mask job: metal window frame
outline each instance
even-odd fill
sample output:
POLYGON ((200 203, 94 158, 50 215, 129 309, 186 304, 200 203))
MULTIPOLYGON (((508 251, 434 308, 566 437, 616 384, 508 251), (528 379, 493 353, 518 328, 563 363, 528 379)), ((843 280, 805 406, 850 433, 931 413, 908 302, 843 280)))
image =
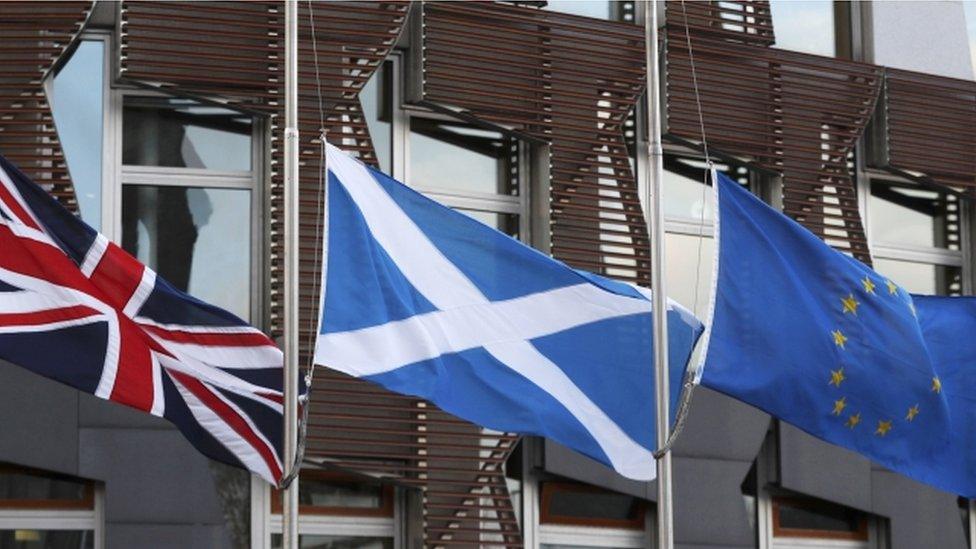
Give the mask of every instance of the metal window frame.
POLYGON ((0 530, 32 529, 37 530, 91 530, 94 534, 94 549, 105 549, 105 495, 103 485, 93 484, 94 499, 92 508, 83 510, 37 509, 0 509, 0 530))
MULTIPOLYGON (((238 189, 250 191, 250 283, 249 324, 263 327, 266 314, 265 300, 266 290, 264 269, 265 237, 265 204, 266 186, 265 153, 268 133, 265 119, 245 112, 252 118, 251 149, 251 171, 226 171, 205 169, 128 165, 122 163, 122 150, 123 107, 125 97, 171 97, 161 92, 132 87, 118 86, 107 86, 103 151, 102 224, 101 232, 114 242, 122 242, 122 191, 124 185, 167 186, 218 189, 238 189)), ((115 51, 107 48, 108 53, 115 51)))

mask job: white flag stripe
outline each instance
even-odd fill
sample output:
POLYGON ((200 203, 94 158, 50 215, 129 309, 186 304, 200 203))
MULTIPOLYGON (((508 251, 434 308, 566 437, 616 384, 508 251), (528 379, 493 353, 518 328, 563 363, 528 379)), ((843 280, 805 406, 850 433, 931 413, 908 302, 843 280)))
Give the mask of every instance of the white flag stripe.
POLYGON ((175 357, 157 354, 160 364, 166 369, 176 371, 198 379, 202 382, 214 385, 228 391, 250 399, 265 405, 279 413, 283 410, 282 405, 270 399, 260 396, 260 394, 268 394, 280 396, 280 392, 252 384, 242 379, 215 368, 210 367, 187 355, 174 353, 175 357))
MULTIPOLYGON (((329 168, 356 202, 373 236, 390 257, 410 283, 436 307, 444 312, 490 303, 479 289, 452 263, 441 253, 380 185, 365 166, 329 145, 329 168)), ((606 421, 594 420, 593 409, 598 407, 554 364, 543 356, 528 341, 509 341, 505 344, 489 344, 484 347, 498 360, 543 388, 580 421, 614 464, 626 464, 648 459, 644 466, 630 465, 630 473, 641 479, 653 478, 655 471, 653 457, 600 410, 606 421), (505 359, 494 355, 492 348, 504 354, 505 359), (556 393, 548 392, 547 387, 556 389, 556 393), (586 402, 578 400, 581 394, 586 402), (633 455, 620 455, 626 451, 633 455)), ((380 352, 397 354, 411 334, 397 334, 395 339, 384 339, 380 352)), ((424 343, 431 346, 447 345, 446 333, 441 332, 424 343)), ((320 363, 342 370, 340 362, 326 360, 320 363)), ((473 326, 469 324, 468 328, 476 332, 489 329, 479 323, 473 326)), ((565 311, 576 308, 576 302, 564 302, 562 306, 565 311)), ((320 356, 319 347, 326 347, 320 333, 315 356, 320 356)), ((649 310, 649 304, 639 302, 649 310)), ((605 291, 607 297, 616 295, 605 291)))
POLYGON ((153 400, 150 413, 158 417, 163 417, 165 410, 165 396, 162 381, 162 367, 156 352, 151 352, 153 390, 153 400))
POLYGON ((372 176, 366 167, 330 144, 328 150, 328 166, 352 197, 361 210, 372 235, 383 248, 408 280, 436 307, 443 310, 487 301, 478 288, 452 263, 431 242, 372 176))
MULTIPOLYGON (((9 221, 0 215, 0 224, 8 227, 16 236, 36 241, 43 244, 50 246, 58 250, 59 252, 64 253, 62 249, 56 245, 50 237, 44 232, 20 223, 19 221, 9 221)), ((0 200, 0 207, 2 207, 3 202, 0 200)))
POLYGON ((572 413, 594 437, 617 471, 631 479, 640 480, 652 480, 656 473, 653 454, 631 438, 559 368, 529 343, 523 340, 489 344, 484 347, 495 357, 552 396, 572 413))
MULTIPOLYGON (((263 335, 263 332, 250 326, 212 326, 184 325, 158 322, 147 317, 143 316, 137 316, 132 320, 141 325, 155 327, 164 330, 190 333, 213 334, 248 334, 263 335)), ((165 338, 165 333, 161 337, 165 338)))
POLYGON ((20 324, 9 326, 0 326, 0 334, 8 333, 19 334, 17 333, 41 332, 91 324, 102 322, 106 322, 106 317, 100 313, 96 313, 91 316, 76 319, 52 322, 43 324, 27 325, 20 324))
POLYGON ((134 319, 139 311, 154 289, 156 280, 156 273, 147 267, 143 267, 142 277, 138 286, 123 309, 123 313, 131 319, 134 319))
POLYGON ((169 376, 186 403, 197 422, 250 470, 257 473, 263 478, 273 485, 277 484, 277 479, 263 458, 251 444, 235 431, 219 416, 172 376, 169 376))
MULTIPOLYGON (((0 184, 4 185, 8 191, 18 203, 21 208, 31 219, 37 227, 44 227, 35 216, 31 208, 25 202, 18 189, 4 169, 0 168, 0 184)), ((18 219, 12 212, 8 211, 12 218, 21 223, 26 223, 26 220, 18 219)))
POLYGON ((282 363, 282 355, 280 350, 267 346, 225 346, 205 345, 177 342, 167 339, 162 334, 152 333, 153 338, 160 342, 168 351, 191 356, 210 366, 221 368, 236 369, 251 369, 280 368, 282 363))
POLYGON ((96 237, 92 245, 86 254, 80 268, 85 277, 90 278, 97 267, 108 248, 110 242, 107 237, 99 233, 96 237))
POLYGON ((484 346, 490 343, 518 340, 525 341, 567 330, 577 326, 625 315, 651 312, 649 302, 608 293, 590 284, 581 284, 507 300, 427 313, 388 323, 358 330, 320 335, 315 358, 316 362, 334 367, 356 376, 374 375, 416 362, 484 346), (400 339, 399 345, 391 346, 388 342, 400 339))

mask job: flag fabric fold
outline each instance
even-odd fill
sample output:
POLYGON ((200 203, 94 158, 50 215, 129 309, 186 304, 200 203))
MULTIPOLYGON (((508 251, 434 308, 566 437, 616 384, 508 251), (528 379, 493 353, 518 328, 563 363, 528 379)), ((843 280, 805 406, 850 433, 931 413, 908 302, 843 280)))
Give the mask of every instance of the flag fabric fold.
MULTIPOLYGON (((494 430, 546 436, 606 464, 628 478, 648 480, 654 477, 654 398, 650 303, 645 290, 570 268, 465 215, 442 206, 329 145, 324 268, 320 324, 315 353, 316 363, 380 384, 393 391, 425 398, 452 414, 494 430)), ((703 326, 692 314, 673 303, 669 310, 669 353, 674 372, 681 374, 703 326)))
POLYGON ((943 300, 913 297, 895 283, 851 257, 833 249, 797 223, 767 205, 722 174, 712 172, 717 201, 717 267, 705 349, 698 374, 701 384, 753 405, 824 440, 858 452, 880 464, 915 479, 959 494, 975 495, 961 465, 953 472, 946 471, 945 464, 969 458, 950 458, 961 414, 972 417, 971 406, 951 404, 952 397, 961 397, 963 369, 972 364, 976 351, 946 348, 966 324, 948 320, 974 313, 973 306, 947 313, 943 300), (952 375, 941 370, 952 367, 952 375))
POLYGON ((0 156, 0 359, 89 393, 172 421, 198 450, 213 459, 245 468, 276 485, 282 475, 282 354, 266 335, 228 312, 184 294, 71 213, 4 158, 0 156))

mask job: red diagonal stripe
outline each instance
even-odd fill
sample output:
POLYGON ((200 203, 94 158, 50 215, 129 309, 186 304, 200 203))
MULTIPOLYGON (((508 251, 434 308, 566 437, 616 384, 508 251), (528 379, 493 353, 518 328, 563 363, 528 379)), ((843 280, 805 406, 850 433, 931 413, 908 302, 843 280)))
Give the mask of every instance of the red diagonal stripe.
POLYGON ((151 350, 148 344, 150 340, 122 315, 118 315, 120 335, 119 339, 120 351, 117 373, 110 400, 128 405, 147 412, 152 409, 154 393, 151 350))
POLYGON ((259 454, 272 472, 275 479, 281 479, 282 473, 275 455, 265 442, 260 439, 248 423, 232 408, 219 398, 207 387, 197 379, 177 371, 167 369, 166 371, 220 417, 229 426, 249 443, 259 454))
POLYGON ((86 306, 75 306, 45 310, 27 313, 10 313, 0 314, 0 326, 34 326, 79 319, 87 317, 101 314, 96 310, 86 306))
POLYGON ((233 333, 207 332, 194 332, 166 329, 151 324, 138 324, 145 330, 163 339, 179 343, 195 344, 205 346, 242 347, 254 347, 267 346, 276 347, 272 340, 262 333, 255 331, 251 332, 233 333))
POLYGON ((91 282, 107 297, 107 302, 116 309, 122 311, 140 285, 145 267, 129 254, 114 244, 110 243, 91 277, 91 282))

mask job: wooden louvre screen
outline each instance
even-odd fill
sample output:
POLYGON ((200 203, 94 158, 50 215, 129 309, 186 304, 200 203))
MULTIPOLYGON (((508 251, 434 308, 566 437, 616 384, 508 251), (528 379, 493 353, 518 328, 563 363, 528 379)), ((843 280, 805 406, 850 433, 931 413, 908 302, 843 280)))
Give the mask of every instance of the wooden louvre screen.
POLYGON ((92 5, 90 1, 69 1, 65 2, 3 2, 0 20, 0 58, 3 62, 3 70, 0 74, 0 153, 16 165, 26 174, 48 190, 65 206, 72 210, 77 210, 77 202, 69 174, 66 159, 57 134, 49 100, 45 93, 43 79, 80 30, 92 5))
POLYGON ((882 131, 871 134, 877 141, 872 144, 877 152, 876 163, 879 167, 896 169, 924 175, 939 184, 972 192, 976 185, 976 82, 893 69, 886 69, 882 101, 873 124, 882 131))
MULTIPOLYGON (((306 458, 311 461, 379 476, 421 490, 424 547, 471 545, 485 539, 498 546, 521 546, 521 538, 505 482, 503 464, 517 438, 507 434, 490 433, 447 414, 420 399, 396 395, 374 385, 320 368, 313 387, 306 458)), ((270 137, 269 255, 270 259, 270 330, 281 336, 282 293, 283 107, 283 4, 276 2, 163 3, 127 1, 122 4, 122 78, 177 94, 213 100, 267 115, 270 137)), ((390 52, 406 21, 408 2, 340 2, 312 4, 328 140, 375 166, 376 157, 358 94, 390 52)), ((317 309, 320 243, 318 237, 321 128, 308 2, 300 2, 299 72, 300 178, 300 314, 302 363, 308 364, 317 309)))
POLYGON ((423 100, 550 144, 551 254, 573 266, 635 282, 649 282, 646 233, 625 133, 627 120, 644 86, 643 31, 639 26, 505 4, 432 2, 423 5, 423 100))
MULTIPOLYGON (((727 40, 725 36, 692 28, 690 34, 709 145, 725 153, 745 157, 783 176, 783 210, 834 247, 870 264, 868 245, 858 207, 852 160, 854 147, 873 112, 882 79, 881 67, 727 40)), ((700 131, 685 30, 680 7, 668 2, 666 41, 666 89, 667 133, 699 142, 700 131)))

